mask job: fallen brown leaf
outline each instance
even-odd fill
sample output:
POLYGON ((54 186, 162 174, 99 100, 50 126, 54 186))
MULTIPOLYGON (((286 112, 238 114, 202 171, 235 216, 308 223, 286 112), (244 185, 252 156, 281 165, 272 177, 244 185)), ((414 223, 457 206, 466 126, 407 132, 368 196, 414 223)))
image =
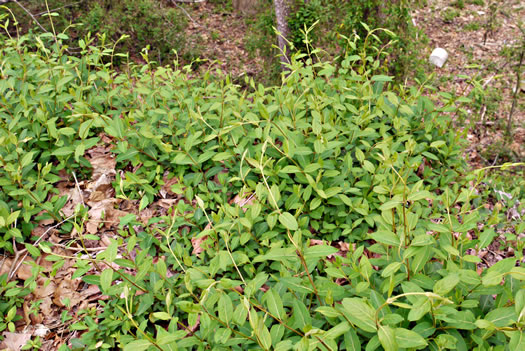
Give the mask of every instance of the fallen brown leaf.
POLYGON ((199 256, 204 250, 205 249, 201 247, 201 244, 207 240, 208 236, 202 236, 204 237, 196 238, 191 238, 191 242, 193 249, 192 254, 199 256))
POLYGON ((2 350, 17 351, 21 350, 24 345, 31 339, 32 334, 23 333, 19 333, 3 332, 4 339, 0 345, 0 349, 2 350))

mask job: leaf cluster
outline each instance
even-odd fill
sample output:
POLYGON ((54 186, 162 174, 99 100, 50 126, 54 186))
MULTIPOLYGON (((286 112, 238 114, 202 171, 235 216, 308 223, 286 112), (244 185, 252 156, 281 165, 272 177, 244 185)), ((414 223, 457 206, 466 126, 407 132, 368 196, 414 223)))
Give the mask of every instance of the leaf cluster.
MULTIPOLYGON (((227 78, 217 80, 208 75, 189 79, 188 70, 131 65, 127 72, 114 72, 101 56, 110 54, 81 42, 87 52, 79 60, 42 44, 32 53, 13 40, 0 49, 0 94, 2 207, 29 227, 43 215, 59 214, 62 200, 53 192, 62 170, 82 170, 88 167, 83 153, 103 135, 111 142, 119 171, 114 186, 119 197, 137 201, 141 210, 152 206, 167 193, 173 204, 168 212, 143 224, 133 215, 121 218, 120 235, 95 257, 77 255, 74 278, 82 278, 85 284, 96 284, 109 299, 101 302, 103 311, 87 309, 70 328, 84 333, 62 349, 112 349, 136 350, 203 349, 350 350, 451 349, 522 349, 525 308, 523 255, 519 252, 478 274, 479 258, 471 253, 487 247, 496 236, 491 227, 502 219, 484 208, 483 198, 474 191, 484 175, 467 173, 461 154, 461 142, 446 112, 455 110, 454 97, 437 106, 417 88, 408 88, 402 98, 391 91, 391 77, 371 74, 376 60, 365 53, 347 56, 339 67, 296 55, 281 86, 265 87, 247 79, 248 90, 241 90, 227 78), (89 274, 94 261, 98 271, 89 274)), ((67 257, 52 254, 49 244, 39 246, 59 268, 67 257)), ((5 226, 4 247, 11 239, 5 226)), ((9 228, 21 227, 12 220, 9 228)), ((30 232, 16 238, 22 242, 30 232)))

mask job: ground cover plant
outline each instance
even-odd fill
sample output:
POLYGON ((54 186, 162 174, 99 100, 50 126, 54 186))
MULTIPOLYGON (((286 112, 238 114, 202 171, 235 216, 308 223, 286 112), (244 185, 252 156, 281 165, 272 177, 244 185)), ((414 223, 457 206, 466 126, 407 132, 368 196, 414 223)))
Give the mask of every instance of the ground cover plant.
MULTIPOLYGON (((449 116, 463 100, 445 93, 439 106, 421 93, 429 87, 405 87, 394 94, 390 76, 372 74, 381 64, 365 51, 343 57, 340 66, 299 54, 295 56, 281 86, 265 87, 247 79, 244 91, 225 77, 219 79, 208 73, 198 78, 189 78, 189 67, 152 67, 147 52, 143 52, 144 65, 129 64, 118 72, 112 69, 113 51, 80 40, 81 57, 68 56, 58 37, 47 35, 17 39, 3 38, 0 53, 0 244, 5 255, 14 255, 0 275, 0 326, 6 339, 27 325, 45 322, 48 315, 59 314, 62 329, 53 336, 32 337, 29 348, 55 342, 61 350, 118 349, 131 350, 222 349, 331 350, 445 350, 519 350, 525 346, 525 300, 523 256, 523 188, 512 189, 506 199, 492 197, 494 190, 484 177, 484 170, 468 172, 461 151, 462 141, 449 116), (509 234, 506 244, 514 247, 512 254, 492 265, 478 256, 498 239, 502 228, 509 234), (494 210, 485 207, 489 201, 497 202, 494 210)), ((373 47, 373 35, 364 38, 373 47)), ((503 171, 515 165, 499 165, 503 171)))

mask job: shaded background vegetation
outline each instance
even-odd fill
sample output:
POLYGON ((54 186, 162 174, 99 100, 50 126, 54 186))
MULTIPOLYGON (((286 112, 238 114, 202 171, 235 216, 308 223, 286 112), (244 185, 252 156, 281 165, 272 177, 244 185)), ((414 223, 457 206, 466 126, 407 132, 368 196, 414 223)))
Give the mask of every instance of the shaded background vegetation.
MULTIPOLYGON (((185 8, 190 9, 192 5, 180 4, 166 0, 159 1, 149 0, 87 0, 74 2, 65 0, 52 0, 44 1, 22 1, 18 3, 23 5, 47 31, 63 32, 69 36, 72 53, 77 50, 75 42, 89 33, 98 40, 94 43, 104 42, 109 45, 118 42, 115 49, 119 52, 128 52, 133 60, 141 61, 141 51, 148 46, 150 60, 154 60, 161 65, 172 63, 177 56, 183 64, 190 63, 199 57, 213 61, 215 57, 203 57, 198 42, 185 31, 191 18, 185 8), (51 18, 47 14, 47 8, 54 14, 51 18), (104 39, 94 33, 105 33, 104 39)), ((292 45, 292 50, 306 51, 304 29, 314 26, 307 37, 311 45, 325 50, 324 55, 345 57, 357 53, 356 48, 348 46, 348 40, 355 32, 361 39, 356 42, 357 47, 363 44, 367 32, 359 23, 367 23, 371 28, 382 27, 394 31, 398 37, 393 44, 383 48, 387 55, 382 68, 401 80, 414 71, 408 67, 417 67, 420 57, 416 54, 418 47, 413 40, 415 29, 410 20, 408 3, 395 1, 363 0, 359 1, 339 0, 330 1, 318 0, 293 0, 288 21, 291 33, 288 39, 292 45)), ((255 78, 263 82, 275 82, 279 74, 279 70, 275 46, 275 18, 271 0, 252 1, 254 9, 249 14, 233 8, 231 0, 210 0, 221 12, 242 16, 246 24, 245 43, 247 51, 263 60, 261 64, 265 67, 264 74, 255 78)), ((13 2, 6 4, 13 12, 20 25, 21 32, 27 32, 37 27, 35 21, 19 6, 13 2)), ((377 33, 385 46, 390 40, 387 34, 377 33)), ((13 35, 17 31, 11 21, 10 31, 13 35)))

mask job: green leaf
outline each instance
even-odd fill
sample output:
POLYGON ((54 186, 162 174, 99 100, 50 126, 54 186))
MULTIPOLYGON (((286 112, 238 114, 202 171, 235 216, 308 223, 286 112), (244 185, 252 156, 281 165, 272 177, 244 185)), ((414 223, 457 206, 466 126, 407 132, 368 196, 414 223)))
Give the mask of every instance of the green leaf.
POLYGON ((391 246, 397 247, 400 246, 400 238, 394 233, 390 231, 384 230, 380 230, 370 235, 376 242, 391 246))
POLYGON ((456 330, 454 329, 450 329, 452 330, 448 330, 448 334, 452 335, 456 340, 457 341, 455 346, 456 348, 455 349, 459 351, 465 351, 469 350, 467 347, 465 340, 461 334, 456 330))
POLYGON ((110 239, 110 243, 106 249, 105 251, 105 255, 106 261, 110 263, 114 261, 116 259, 118 251, 118 242, 114 239, 110 239))
POLYGON ((154 318, 161 320, 170 320, 171 318, 170 314, 169 314, 166 312, 156 312, 152 314, 154 318))
POLYGON ((353 351, 360 351, 362 350, 360 341, 355 330, 351 329, 351 330, 344 334, 344 343, 346 347, 346 350, 353 351))
POLYGON ((378 185, 373 188, 373 191, 378 194, 388 194, 390 193, 390 189, 384 185, 378 185))
POLYGON ((298 224, 294 216, 288 212, 284 212, 279 215, 279 222, 286 228, 290 230, 294 231, 298 229, 298 224))
POLYGON ((310 163, 312 164, 308 164, 304 169, 305 172, 308 173, 313 173, 318 170, 322 166, 318 163, 310 163))
POLYGON ((263 296, 263 300, 266 304, 270 313, 279 319, 283 320, 285 316, 285 314, 283 304, 281 298, 277 292, 274 289, 270 288, 263 296))
POLYGON ((379 208, 382 211, 386 211, 391 209, 394 208, 402 203, 400 200, 391 200, 381 205, 379 208))
POLYGON ((113 279, 113 270, 108 268, 108 269, 103 270, 101 274, 100 275, 100 281, 101 289, 102 291, 107 293, 109 289, 111 286, 113 279))
POLYGON ((145 209, 149 204, 149 200, 148 196, 144 195, 141 199, 139 206, 139 211, 141 211, 145 209))
POLYGON ((452 349, 456 349, 457 340, 454 336, 446 334, 439 334, 435 339, 436 344, 440 346, 441 348, 452 349))
POLYGON ((229 324, 232 318, 233 314, 233 304, 230 297, 225 293, 222 293, 219 299, 218 304, 218 311, 219 319, 228 324, 229 324))
POLYGON ((460 281, 459 276, 457 273, 451 273, 442 279, 438 281, 434 284, 433 291, 436 295, 444 296, 452 290, 459 282, 460 281))
POLYGON ((395 336, 394 329, 388 326, 379 325, 378 334, 379 340, 385 351, 397 351, 398 347, 395 336))
POLYGON ((431 304, 429 299, 425 297, 418 297, 418 299, 414 304, 407 317, 408 321, 417 321, 419 320, 431 310, 431 304))
POLYGON ((58 130, 58 133, 63 135, 68 136, 75 135, 77 133, 74 128, 69 127, 65 127, 58 130))
POLYGON ((35 152, 28 152, 22 157, 20 166, 23 168, 30 164, 32 160, 33 156, 35 152))
POLYGON ((6 226, 10 226, 19 216, 21 212, 22 211, 14 211, 8 215, 7 220, 6 220, 4 225, 6 226))
POLYGON ((232 318, 233 322, 240 326, 241 326, 246 322, 247 314, 248 316, 248 311, 244 305, 242 304, 238 304, 234 311, 232 318))
POLYGON ((472 270, 469 270, 463 269, 458 271, 460 280, 461 283, 469 285, 477 285, 481 283, 481 279, 476 271, 472 270))
POLYGON ((279 342, 276 346, 275 345, 274 351, 287 351, 292 349, 293 348, 293 344, 291 340, 289 339, 279 342))
POLYGON ((34 257, 36 257, 40 256, 40 251, 34 245, 25 243, 27 244, 24 244, 26 249, 27 249, 30 254, 34 257))
POLYGON ((340 187, 332 187, 325 190, 325 192, 326 198, 330 198, 336 195, 342 191, 342 188, 340 187))
POLYGON ((475 324, 475 317, 471 310, 465 310, 463 311, 458 311, 450 317, 443 317, 443 320, 447 321, 450 327, 453 327, 457 329, 471 330, 475 330, 477 328, 475 324))
POLYGON ((323 336, 324 338, 329 340, 333 340, 337 339, 340 335, 342 335, 348 331, 349 331, 351 327, 348 322, 345 321, 338 324, 332 328, 327 331, 323 336))
POLYGON ((416 235, 410 243, 411 246, 414 246, 419 247, 431 245, 435 243, 435 239, 430 235, 426 234, 422 234, 420 235, 416 235))
POLYGON ((143 339, 139 340, 136 340, 129 343, 125 345, 123 350, 126 351, 142 351, 147 349, 151 346, 153 346, 150 341, 143 339))
POLYGON ((510 336, 510 340, 508 346, 510 351, 511 350, 525 350, 525 331, 521 330, 517 330, 519 331, 515 331, 507 332, 508 333, 506 334, 510 336))
POLYGON ((75 149, 74 156, 76 162, 79 162, 79 158, 83 156, 85 152, 85 144, 83 143, 81 143, 77 145, 75 149))
POLYGON ((217 162, 226 160, 232 158, 234 155, 232 153, 228 152, 221 152, 216 154, 212 157, 213 162, 214 161, 218 161, 217 162))
POLYGON ((334 308, 330 306, 319 306, 315 311, 320 313, 325 316, 331 318, 335 318, 341 316, 341 313, 337 310, 334 308))
POLYGON ((375 321, 375 310, 369 305, 361 299, 357 298, 346 298, 342 300, 342 304, 348 318, 353 324, 367 332, 377 332, 377 327, 375 321))
POLYGON ((415 193, 409 195, 407 199, 408 201, 413 202, 423 199, 430 198, 433 196, 429 192, 425 190, 422 190, 415 193))
POLYGON ((510 275, 515 279, 520 280, 525 280, 525 268, 523 267, 513 267, 510 271, 510 275))
POLYGON ((56 87, 58 91, 61 91, 62 87, 68 83, 75 78, 73 75, 68 75, 60 79, 57 83, 56 87))
POLYGON ((321 205, 322 201, 320 198, 317 197, 313 199, 310 204, 310 210, 312 211, 319 207, 321 205))
POLYGON ((516 293, 515 298, 515 311, 519 316, 520 314, 521 319, 525 319, 525 289, 521 289, 516 293))
POLYGON ((52 154, 56 156, 67 156, 73 153, 74 153, 74 148, 71 146, 65 146, 67 147, 62 147, 54 150, 52 154))
POLYGON ((279 171, 281 173, 300 173, 301 171, 298 167, 290 165, 286 166, 279 171))
POLYGON ((100 284, 100 276, 96 275, 85 275, 87 276, 83 276, 82 279, 85 283, 93 285, 97 285, 100 284))
POLYGON ((291 247, 287 248, 274 248, 264 255, 256 256, 253 260, 254 263, 267 261, 268 260, 280 261, 291 260, 298 260, 298 256, 297 256, 295 248, 291 247))
POLYGON ((89 131, 93 123, 93 120, 89 120, 82 122, 80 125, 78 133, 79 133, 79 137, 82 139, 86 139, 89 134, 89 131))
POLYGON ((281 277, 283 278, 279 278, 279 282, 283 284, 284 286, 292 291, 300 293, 312 293, 314 292, 311 286, 307 286, 303 285, 303 281, 301 278, 297 277, 281 277))
POLYGON ((500 261, 496 263, 487 270, 485 274, 482 278, 482 282, 483 286, 490 286, 499 285, 505 274, 511 271, 514 266, 515 268, 516 258, 507 258, 500 261))
POLYGON ((306 259, 315 258, 326 257, 333 254, 337 253, 339 251, 338 249, 331 246, 325 245, 315 245, 313 246, 307 247, 304 251, 304 256, 306 259))
POLYGON ((310 316, 309 311, 303 302, 297 299, 293 299, 293 318, 294 320, 293 327, 302 329, 306 326, 311 325, 312 321, 310 316))
POLYGON ((484 319, 479 319, 475 321, 476 328, 477 327, 483 329, 493 330, 496 329, 496 326, 491 322, 484 319))
POLYGON ((389 82, 393 80, 393 77, 384 75, 374 75, 376 76, 372 76, 371 80, 373 81, 384 82, 389 82))
POLYGON ((498 308, 487 313, 484 319, 489 321, 493 323, 497 327, 505 327, 517 321, 517 315, 513 307, 504 307, 502 308, 498 308))
POLYGON ((432 147, 435 148, 439 148, 446 145, 446 142, 442 140, 438 140, 433 142, 430 144, 431 149, 432 147))
POLYGON ((395 337, 399 348, 421 348, 427 346, 428 344, 422 336, 415 332, 404 328, 395 328, 395 337))
POLYGON ((388 277, 393 275, 394 274, 401 268, 402 264, 401 262, 394 262, 385 267, 385 269, 381 272, 381 276, 384 277, 388 277))
POLYGON ((481 233, 479 238, 478 249, 482 249, 487 247, 493 240, 496 235, 495 230, 492 228, 488 228, 481 233))
POLYGON ((270 349, 272 345, 271 335, 268 329, 265 325, 264 323, 260 322, 258 325, 258 329, 256 333, 261 345, 264 350, 270 350, 270 349))
POLYGON ((370 174, 374 174, 375 172, 375 168, 373 164, 369 161, 368 160, 364 160, 363 163, 363 168, 369 172, 370 174))

